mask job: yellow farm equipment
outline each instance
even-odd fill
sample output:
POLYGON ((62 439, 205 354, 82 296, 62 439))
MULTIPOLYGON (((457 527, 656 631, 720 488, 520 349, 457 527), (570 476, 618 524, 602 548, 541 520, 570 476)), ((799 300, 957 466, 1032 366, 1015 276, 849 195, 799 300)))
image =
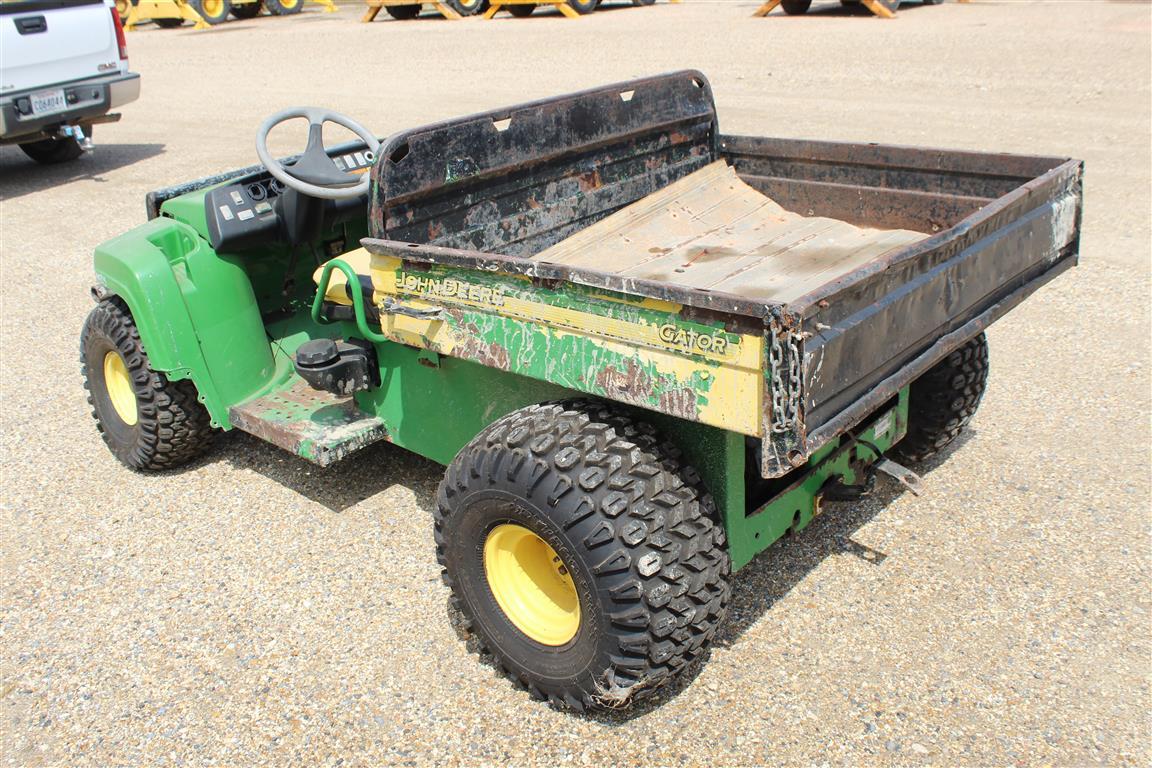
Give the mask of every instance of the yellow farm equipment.
POLYGON ((385 10, 388 15, 397 20, 408 20, 417 18, 422 11, 424 3, 429 5, 442 16, 451 20, 456 20, 478 13, 484 5, 484 0, 430 0, 426 3, 414 2, 410 0, 367 0, 367 9, 361 21, 370 22, 374 20, 381 9, 385 10))
MULTIPOLYGON (((862 6, 866 8, 878 17, 889 19, 894 18, 903 0, 840 0, 840 4, 847 8, 862 6)), ((793 15, 801 15, 806 14, 812 4, 812 0, 767 0, 752 14, 757 17, 766 16, 777 7, 781 7, 786 14, 793 15)), ((924 5, 934 5, 943 2, 943 0, 919 0, 924 5)), ((957 0, 962 3, 968 0, 957 0)))
MULTIPOLYGON (((398 20, 408 20, 417 18, 426 4, 448 19, 458 19, 476 14, 483 14, 483 18, 490 19, 503 10, 516 17, 523 18, 531 15, 537 7, 552 6, 566 17, 575 18, 591 13, 598 8, 603 0, 428 0, 422 3, 411 0, 366 0, 367 8, 361 21, 372 22, 382 8, 391 17, 398 20)), ((652 6, 657 0, 630 0, 634 6, 652 6)), ((681 0, 669 0, 677 4, 681 0)))
POLYGON ((202 29, 222 23, 230 16, 239 19, 249 19, 258 16, 263 8, 272 15, 283 16, 296 14, 303 10, 305 2, 311 2, 324 7, 326 11, 333 12, 337 10, 334 0, 116 0, 116 7, 126 30, 133 30, 139 23, 151 20, 161 27, 168 28, 181 26, 187 21, 193 23, 195 29, 202 29))

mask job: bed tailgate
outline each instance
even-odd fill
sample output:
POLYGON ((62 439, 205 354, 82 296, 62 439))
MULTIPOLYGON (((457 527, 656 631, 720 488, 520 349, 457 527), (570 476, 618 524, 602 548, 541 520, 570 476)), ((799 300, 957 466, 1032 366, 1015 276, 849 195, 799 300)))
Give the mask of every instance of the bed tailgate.
POLYGON ((764 454, 763 475, 779 476, 833 438, 859 423, 904 387, 1055 276, 1076 263, 1082 207, 1082 162, 1054 160, 1051 170, 990 203, 951 228, 853 272, 783 307, 777 321, 778 349, 773 366, 775 421, 771 412, 765 415, 772 434, 764 454))

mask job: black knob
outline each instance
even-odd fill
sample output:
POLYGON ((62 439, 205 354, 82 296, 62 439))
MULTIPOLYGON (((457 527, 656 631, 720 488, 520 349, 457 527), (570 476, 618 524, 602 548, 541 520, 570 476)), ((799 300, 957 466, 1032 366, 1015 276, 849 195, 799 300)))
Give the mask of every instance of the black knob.
POLYGON ((314 339, 303 344, 297 349, 296 360, 298 365, 306 367, 313 367, 322 366, 336 361, 339 355, 337 345, 332 339, 314 339))

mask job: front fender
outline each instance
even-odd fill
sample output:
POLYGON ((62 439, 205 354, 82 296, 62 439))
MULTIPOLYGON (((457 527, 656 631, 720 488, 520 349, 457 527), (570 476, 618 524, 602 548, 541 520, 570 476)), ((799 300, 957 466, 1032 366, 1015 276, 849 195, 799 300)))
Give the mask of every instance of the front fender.
POLYGON ((267 384, 274 372, 273 356, 250 283, 244 270, 237 264, 217 256, 190 226, 161 216, 97 247, 94 258, 95 271, 108 292, 118 296, 129 306, 153 369, 173 380, 192 379, 214 425, 229 429, 228 408, 252 396, 267 384))

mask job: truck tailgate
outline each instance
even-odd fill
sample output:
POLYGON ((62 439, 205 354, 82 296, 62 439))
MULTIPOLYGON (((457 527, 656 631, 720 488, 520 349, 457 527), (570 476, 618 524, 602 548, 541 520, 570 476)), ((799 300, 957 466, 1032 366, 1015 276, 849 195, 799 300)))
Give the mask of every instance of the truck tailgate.
POLYGON ((868 264, 777 308, 777 330, 785 344, 781 365, 789 363, 789 345, 799 364, 799 385, 788 387, 784 370, 768 371, 780 397, 796 400, 788 413, 792 424, 769 426, 775 449, 764 453, 764 475, 775 477, 869 415, 932 366, 1052 278, 1076 263, 1082 203, 1082 163, 1074 160, 886 147, 725 137, 724 146, 744 180, 795 209, 883 226, 931 225, 935 235, 868 264))
POLYGON ((120 66, 119 51, 109 7, 101 0, 5 0, 0 6, 0 94, 27 90, 112 73, 120 66))

